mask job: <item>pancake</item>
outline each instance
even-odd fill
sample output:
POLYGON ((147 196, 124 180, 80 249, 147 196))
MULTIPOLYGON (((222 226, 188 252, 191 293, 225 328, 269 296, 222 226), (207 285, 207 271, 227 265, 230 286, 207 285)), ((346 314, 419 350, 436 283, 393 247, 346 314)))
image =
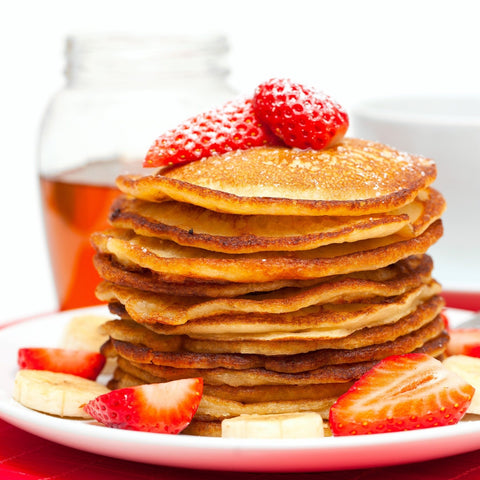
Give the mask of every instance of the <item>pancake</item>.
POLYGON ((269 147, 263 147, 235 151, 175 167, 161 170, 157 175, 139 177, 133 176, 120 176, 116 182, 120 190, 137 198, 155 202, 168 198, 221 212, 252 215, 365 215, 390 211, 412 202, 419 192, 429 186, 437 176, 434 161, 421 157, 403 153, 381 144, 359 139, 344 139, 340 144, 320 151, 269 147))
POLYGON ((430 189, 406 206, 388 213, 352 217, 328 216, 313 216, 307 217, 291 216, 237 215, 214 212, 194 205, 172 201, 157 203, 128 198, 122 195, 113 202, 109 219, 111 224, 115 227, 134 230, 137 234, 170 240, 185 246, 191 246, 219 252, 232 253, 249 253, 263 251, 284 251, 307 250, 334 243, 352 242, 369 238, 383 237, 399 232, 406 236, 416 236, 424 231, 427 227, 441 216, 445 206, 444 198, 436 191, 430 189))
POLYGON ((429 281, 431 263, 425 257, 424 261, 410 260, 411 270, 399 270, 397 276, 383 282, 359 278, 338 277, 311 287, 299 288, 286 288, 265 294, 253 294, 240 297, 209 299, 205 297, 186 296, 171 294, 157 294, 104 281, 97 286, 96 295, 99 300, 109 303, 121 303, 125 308, 129 316, 140 323, 160 323, 170 325, 180 325, 196 319, 224 314, 247 313, 277 313, 293 312, 314 305, 341 302, 352 302, 356 300, 366 300, 373 297, 390 297, 402 294, 429 281))
MULTIPOLYGON (((205 384, 214 385, 228 385, 234 387, 244 386, 275 385, 280 387, 284 385, 308 385, 351 382, 359 378, 376 364, 378 360, 320 366, 314 369, 295 373, 285 372, 278 372, 260 367, 237 370, 221 367, 205 369, 191 368, 179 368, 147 363, 141 363, 127 359, 122 356, 118 358, 118 364, 121 369, 127 363, 131 363, 134 367, 141 369, 163 381, 170 381, 185 378, 202 377, 205 384)), ((448 335, 442 333, 413 351, 427 353, 435 357, 443 355, 448 339, 448 335)))
MULTIPOLYGON (((168 335, 187 335, 192 338, 207 338, 211 340, 227 340, 231 341, 254 340, 273 341, 283 339, 293 340, 304 339, 329 339, 345 337, 361 329, 394 323, 402 318, 415 311, 418 306, 441 291, 440 285, 434 281, 395 297, 386 299, 374 299, 360 303, 316 305, 292 312, 277 314, 266 314, 258 313, 217 315, 213 317, 201 318, 183 325, 175 326, 147 323, 148 327, 157 333, 168 335)), ((133 319, 139 323, 139 319, 133 319)))
POLYGON ((203 395, 202 399, 195 415, 196 420, 202 421, 217 420, 221 420, 245 414, 257 414, 261 415, 303 412, 316 412, 326 419, 328 418, 330 407, 336 402, 336 397, 313 400, 307 400, 299 399, 292 401, 270 401, 254 403, 243 403, 219 398, 207 395, 203 395))
POLYGON ((168 281, 163 274, 133 265, 122 265, 112 255, 100 254, 94 254, 93 261, 96 269, 102 278, 120 286, 124 286, 157 293, 177 294, 180 290, 183 296, 199 296, 216 298, 220 297, 229 298, 248 294, 254 292, 268 292, 287 287, 299 287, 318 284, 322 279, 302 280, 280 280, 268 282, 237 283, 233 282, 204 282, 186 277, 176 276, 176 281, 168 281))
MULTIPOLYGON (((240 372, 240 378, 235 378, 227 369, 217 368, 205 371, 201 370, 157 367, 156 365, 131 362, 120 356, 114 376, 109 384, 110 388, 123 388, 128 386, 169 381, 178 378, 200 376, 205 380, 204 393, 198 409, 193 420, 183 433, 189 435, 221 436, 221 420, 244 414, 253 414, 288 413, 306 411, 313 411, 319 413, 327 421, 330 408, 340 395, 346 392, 357 378, 370 369, 376 362, 364 362, 321 368, 301 374, 277 374, 261 368, 240 372)), ((421 346, 414 350, 428 353, 435 357, 441 357, 445 349, 448 336, 443 330, 438 335, 428 340, 421 346)), ((443 329, 443 321, 437 317, 438 328, 443 329)))
POLYGON ((97 251, 104 254, 113 254, 120 263, 149 269, 172 277, 173 282, 177 276, 206 280, 217 280, 243 283, 282 280, 303 280, 367 270, 384 267, 412 255, 422 254, 441 237, 443 230, 441 220, 437 220, 420 236, 406 240, 397 234, 381 238, 321 247, 312 250, 292 252, 266 252, 232 255, 204 250, 191 247, 183 247, 169 241, 137 235, 131 230, 112 229, 92 234, 92 242, 97 251))
MULTIPOLYGON (((266 400, 255 402, 245 402, 213 396, 208 394, 208 386, 205 386, 200 404, 193 420, 190 425, 200 422, 219 421, 243 414, 250 414, 289 413, 301 411, 315 411, 321 414, 323 418, 328 418, 328 413, 331 406, 335 401, 338 395, 328 397, 312 398, 305 399, 299 398, 292 400, 266 400)), ((146 383, 146 381, 125 373, 121 369, 116 372, 116 377, 109 385, 110 388, 115 389, 129 387, 146 383)), ((350 383, 344 385, 339 385, 346 391, 350 383)), ((197 429, 194 427, 184 433, 195 431, 199 434, 197 429)), ((153 383, 158 383, 160 379, 156 379, 153 383)), ((275 387, 278 391, 280 387, 275 387)))
POLYGON ((420 305, 414 312, 395 323, 373 327, 361 329, 346 337, 325 339, 305 338, 298 340, 287 340, 283 338, 279 340, 225 340, 195 339, 184 336, 181 341, 184 348, 189 351, 207 353, 254 353, 266 355, 274 355, 283 354, 288 355, 309 352, 323 348, 342 349, 349 349, 358 348, 362 346, 380 344, 394 339, 424 325, 436 317, 441 311, 444 306, 444 301, 442 297, 436 296, 420 305))
MULTIPOLYGON (((307 385, 327 383, 343 383, 357 379, 369 370, 376 362, 370 361, 341 365, 329 365, 305 372, 293 373, 274 372, 259 368, 236 370, 224 368, 206 369, 186 369, 130 362, 135 366, 144 370, 164 381, 170 381, 185 378, 202 377, 205 384, 220 385, 229 385, 235 387, 242 386, 275 385, 279 387, 283 385, 307 385)), ((121 356, 118 360, 120 366, 124 360, 121 356)))
MULTIPOLYGON (((96 254, 93 259, 95 267, 102 278, 119 286, 131 287, 148 292, 161 293, 176 295, 181 292, 183 299, 187 296, 195 296, 215 298, 221 297, 228 298, 241 296, 256 292, 269 292, 291 287, 296 288, 303 288, 328 281, 334 277, 325 277, 309 280, 282 280, 259 283, 236 283, 232 282, 218 283, 197 282, 184 277, 182 282, 177 283, 165 281, 161 274, 146 269, 123 265, 115 261, 112 255, 96 254)), ((413 270, 417 270, 417 274, 424 277, 430 275, 433 265, 432 259, 428 255, 410 256, 384 268, 361 272, 351 272, 342 278, 354 278, 377 282, 383 282, 392 280, 397 277, 411 274, 413 270)))
POLYGON ((199 421, 194 418, 190 423, 180 434, 183 435, 201 436, 212 437, 222 437, 221 420, 213 421, 199 421))
MULTIPOLYGON (((280 388, 275 385, 242 386, 234 387, 227 385, 214 385, 204 384, 204 393, 210 396, 245 403, 252 403, 268 401, 278 401, 285 400, 292 401, 301 399, 306 400, 313 400, 336 397, 346 392, 354 382, 346 382, 344 383, 333 383, 306 385, 285 385, 280 388)), ((126 386, 138 385, 146 383, 159 383, 163 380, 153 375, 139 367, 125 360, 121 360, 122 366, 116 368, 113 377, 112 382, 120 382, 126 386)))
MULTIPOLYGON (((262 400, 255 402, 244 402, 215 396, 208 393, 208 386, 205 385, 201 401, 192 423, 202 421, 222 420, 243 414, 252 413, 262 414, 275 413, 289 413, 299 411, 318 411, 324 418, 328 418, 328 413, 329 409, 338 396, 338 394, 314 398, 296 398, 292 400, 262 400)), ((149 382, 126 373, 119 368, 116 373, 116 377, 110 382, 109 387, 115 389, 129 387, 146 383, 159 383, 162 381, 155 377, 151 377, 155 381, 149 382)), ((341 390, 346 391, 351 383, 340 384, 341 390)), ((287 387, 274 387, 277 391, 287 387)), ((238 391, 243 387, 237 387, 238 391)), ((311 388, 316 386, 306 386, 311 388)))
POLYGON ((259 340, 239 341, 220 341, 192 339, 184 335, 160 335, 151 330, 131 320, 113 320, 105 323, 101 328, 102 333, 117 340, 144 345, 155 350, 165 352, 224 353, 258 354, 263 355, 291 355, 301 353, 306 353, 322 349, 353 349, 390 342, 398 338, 421 328, 433 320, 441 323, 441 318, 438 316, 444 305, 443 298, 436 296, 420 305, 414 312, 394 323, 380 326, 362 329, 346 337, 325 340, 313 339, 307 339, 292 341, 263 341, 259 340))
POLYGON ((295 373, 312 370, 321 366, 379 360, 390 355, 397 355, 415 350, 442 333, 444 327, 441 319, 435 319, 419 329, 388 342, 349 350, 341 349, 322 349, 304 354, 267 356, 250 354, 225 354, 193 353, 185 351, 168 351, 158 350, 148 345, 146 335, 141 344, 137 343, 139 339, 135 337, 135 342, 114 339, 115 332, 109 342, 101 350, 109 357, 117 355, 132 361, 177 368, 191 368, 200 369, 227 368, 237 370, 253 368, 264 368, 272 371, 288 373, 295 373))

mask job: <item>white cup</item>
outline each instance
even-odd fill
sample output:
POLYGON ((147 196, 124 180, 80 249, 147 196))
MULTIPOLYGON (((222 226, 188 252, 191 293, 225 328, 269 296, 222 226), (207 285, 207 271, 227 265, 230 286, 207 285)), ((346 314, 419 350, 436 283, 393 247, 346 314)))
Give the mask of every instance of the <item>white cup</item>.
POLYGON ((438 174, 433 186, 443 194, 447 202, 447 209, 443 217, 445 233, 441 240, 429 250, 435 262, 434 275, 446 288, 457 289, 480 289, 480 96, 423 96, 396 97, 379 99, 364 102, 353 109, 352 120, 352 134, 358 137, 382 142, 406 152, 423 155, 432 159, 436 162, 438 174))

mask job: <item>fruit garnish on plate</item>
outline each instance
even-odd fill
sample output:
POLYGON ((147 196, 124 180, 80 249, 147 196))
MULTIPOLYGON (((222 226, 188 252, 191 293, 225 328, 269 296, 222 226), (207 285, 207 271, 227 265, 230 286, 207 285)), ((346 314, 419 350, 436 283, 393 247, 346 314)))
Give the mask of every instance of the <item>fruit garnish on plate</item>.
POLYGON ((372 434, 425 428, 456 424, 465 414, 475 392, 474 388, 458 375, 444 367, 441 362, 426 354, 418 353, 387 357, 359 379, 346 393, 339 397, 330 410, 330 427, 334 435, 351 435, 372 434))
POLYGON ((315 150, 321 150, 339 142, 345 134, 349 125, 349 117, 342 107, 329 96, 315 89, 287 79, 272 79, 257 87, 254 98, 254 107, 259 118, 268 125, 275 134, 284 141, 287 146, 303 149, 311 148, 315 150))
POLYGON ((311 412, 299 412, 295 413, 273 414, 246 414, 223 420, 221 425, 223 438, 252 438, 275 439, 316 438, 324 436, 324 427, 322 418, 319 413, 311 412))
POLYGON ((63 348, 77 350, 86 350, 98 352, 103 343, 108 340, 108 336, 99 332, 99 327, 110 319, 107 315, 98 315, 86 314, 84 315, 77 315, 71 318, 66 325, 63 331, 61 341, 58 346, 63 348))
POLYGON ((100 395, 110 391, 107 387, 95 381, 69 374, 44 370, 36 370, 24 369, 17 372, 14 385, 13 398, 25 407, 45 413, 65 417, 91 418, 83 409, 84 404, 100 395))
POLYGON ((233 100, 218 108, 198 114, 159 136, 149 150, 143 163, 143 167, 159 167, 182 164, 210 156, 223 154, 230 151, 248 149, 253 147, 281 145, 303 149, 323 149, 340 141, 348 130, 349 118, 344 109, 330 97, 316 89, 304 86, 287 79, 274 79, 258 86, 252 98, 233 100))
POLYGON ((473 357, 480 357, 480 328, 456 328, 454 329, 449 329, 450 340, 447 349, 447 355, 465 355, 473 357))
POLYGON ((191 421, 198 408, 203 392, 203 380, 199 378, 191 378, 162 383, 141 385, 114 390, 98 397, 85 405, 84 410, 96 420, 108 427, 159 433, 177 434, 183 430, 191 421))
POLYGON ((471 402, 467 410, 467 414, 473 414, 480 415, 480 358, 473 357, 459 354, 461 355, 453 355, 446 358, 443 362, 444 366, 457 374, 475 388, 475 393, 471 402))
POLYGON ((58 372, 70 374, 92 380, 95 380, 105 365, 106 360, 104 356, 98 352, 83 350, 75 350, 60 348, 32 347, 28 348, 20 348, 18 351, 18 364, 21 369, 46 370, 53 372, 58 372))
POLYGON ((450 324, 449 319, 445 312, 443 310, 440 314, 441 319, 442 319, 444 324, 444 328, 448 331, 450 328, 450 324))

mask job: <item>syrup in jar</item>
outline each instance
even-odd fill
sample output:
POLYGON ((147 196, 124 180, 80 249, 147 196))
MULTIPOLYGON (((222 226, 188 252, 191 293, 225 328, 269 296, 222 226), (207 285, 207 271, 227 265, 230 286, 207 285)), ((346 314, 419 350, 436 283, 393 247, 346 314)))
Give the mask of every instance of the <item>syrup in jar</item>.
POLYGON ((89 241, 90 235, 94 232, 108 228, 107 220, 111 203, 119 194, 118 189, 110 184, 118 168, 115 162, 99 162, 85 165, 84 167, 52 177, 40 176, 41 197, 52 268, 57 290, 57 295, 60 309, 65 310, 99 303, 94 294, 96 286, 100 282, 100 278, 93 265, 92 259, 95 252, 89 241))
POLYGON ((63 310, 99 304, 94 292, 100 279, 93 266, 94 251, 89 239, 92 233, 107 228, 110 205, 119 192, 115 186, 115 178, 122 173, 151 174, 153 169, 143 169, 142 164, 146 153, 158 135, 197 113, 217 106, 232 98, 234 93, 227 83, 228 71, 226 64, 228 49, 226 38, 221 35, 132 36, 114 35, 87 35, 68 38, 66 45, 66 85, 54 96, 47 109, 42 123, 39 146, 39 173, 46 234, 59 308, 63 310))

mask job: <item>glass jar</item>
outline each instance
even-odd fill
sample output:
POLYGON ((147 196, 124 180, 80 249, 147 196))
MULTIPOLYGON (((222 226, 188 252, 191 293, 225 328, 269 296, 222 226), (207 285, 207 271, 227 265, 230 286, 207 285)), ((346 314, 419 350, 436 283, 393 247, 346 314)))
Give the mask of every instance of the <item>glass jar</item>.
POLYGON ((222 36, 94 36, 68 37, 66 45, 66 86, 52 99, 42 122, 39 145, 39 168, 45 227, 59 306, 61 310, 97 304, 94 291, 99 279, 92 263, 93 249, 88 241, 91 233, 108 227, 107 220, 110 204, 118 193, 114 185, 115 178, 122 173, 146 172, 142 167, 143 157, 157 136, 187 118, 231 99, 234 94, 227 82, 228 72, 226 65, 228 50, 226 38, 222 36))

